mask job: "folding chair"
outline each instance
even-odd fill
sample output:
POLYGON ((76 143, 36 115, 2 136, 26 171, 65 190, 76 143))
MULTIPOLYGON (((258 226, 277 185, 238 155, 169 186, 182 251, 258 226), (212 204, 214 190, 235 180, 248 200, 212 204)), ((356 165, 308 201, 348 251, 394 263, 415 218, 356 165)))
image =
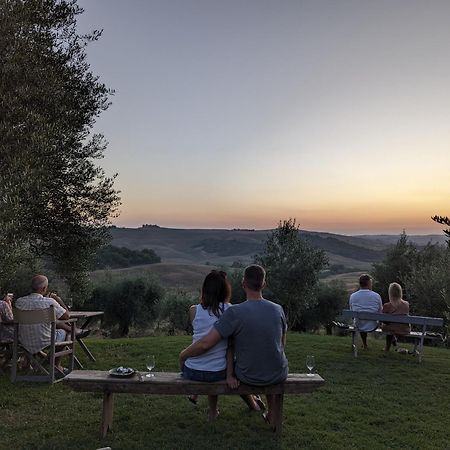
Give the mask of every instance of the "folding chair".
POLYGON ((69 319, 64 321, 70 323, 71 327, 71 331, 70 340, 62 342, 55 342, 56 319, 54 307, 50 306, 49 308, 45 309, 27 311, 13 308, 14 322, 14 335, 11 377, 11 382, 22 381, 38 381, 54 383, 61 380, 66 375, 55 366, 55 358, 70 355, 70 371, 74 370, 74 359, 75 325, 76 319, 69 319), (19 341, 19 327, 22 325, 30 325, 33 324, 50 324, 51 328, 51 344, 42 351, 32 355, 19 341), (26 357, 29 363, 29 367, 25 369, 27 373, 24 375, 18 375, 19 353, 26 357), (58 371, 59 378, 55 376, 55 371, 58 371))

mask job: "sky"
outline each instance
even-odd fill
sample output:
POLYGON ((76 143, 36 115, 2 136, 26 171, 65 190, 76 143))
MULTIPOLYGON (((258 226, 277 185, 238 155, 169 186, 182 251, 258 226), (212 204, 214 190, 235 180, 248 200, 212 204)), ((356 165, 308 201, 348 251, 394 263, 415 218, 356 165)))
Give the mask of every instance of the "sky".
POLYGON ((296 218, 302 229, 352 234, 400 233, 404 228, 408 234, 440 233, 443 227, 431 221, 431 215, 450 215, 450 1, 380 0, 238 0, 78 0, 85 11, 77 23, 80 33, 103 28, 102 38, 86 48, 91 69, 109 87, 115 90, 110 108, 100 116, 93 130, 103 133, 110 143, 101 164, 108 174, 118 173, 116 184, 122 195, 121 215, 112 222, 119 226, 138 227, 144 223, 177 228, 275 228, 280 220, 296 218))

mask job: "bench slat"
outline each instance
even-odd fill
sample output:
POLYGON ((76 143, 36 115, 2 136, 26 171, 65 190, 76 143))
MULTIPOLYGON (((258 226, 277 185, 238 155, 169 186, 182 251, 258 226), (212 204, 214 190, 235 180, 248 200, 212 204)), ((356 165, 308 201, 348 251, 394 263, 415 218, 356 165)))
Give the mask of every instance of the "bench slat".
POLYGON ((363 320, 373 320, 386 322, 405 323, 416 325, 443 326, 443 318, 438 318, 422 316, 400 315, 367 312, 365 311, 361 311, 343 310, 341 315, 345 318, 357 318, 363 320))
POLYGON ((129 378, 118 378, 112 377, 105 371, 79 371, 75 370, 64 378, 64 383, 74 390, 81 392, 99 392, 157 394, 165 395, 169 394, 176 395, 196 394, 207 395, 266 394, 298 394, 312 392, 324 384, 323 378, 316 374, 311 377, 305 374, 290 374, 284 383, 268 386, 250 386, 241 383, 238 389, 230 389, 224 381, 214 383, 196 382, 182 378, 179 373, 154 372, 155 377, 146 378, 142 381, 135 375, 129 378))

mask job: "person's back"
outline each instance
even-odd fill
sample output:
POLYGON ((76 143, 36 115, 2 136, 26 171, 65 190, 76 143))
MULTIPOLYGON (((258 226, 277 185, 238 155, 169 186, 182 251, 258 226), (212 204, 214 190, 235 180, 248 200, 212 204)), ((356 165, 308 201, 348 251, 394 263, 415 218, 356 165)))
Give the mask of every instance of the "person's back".
MULTIPOLYGON (((26 296, 18 298, 13 306, 20 310, 30 311, 35 310, 46 309, 52 306, 55 310, 55 315, 57 319, 64 318, 67 314, 65 309, 53 298, 44 296, 48 286, 48 281, 46 277, 42 276, 35 276, 32 281, 33 292, 26 296)), ((21 324, 19 327, 19 339, 22 345, 31 353, 36 353, 40 351, 50 344, 51 340, 51 324, 39 323, 41 324, 21 324)), ((57 330, 56 341, 63 341, 65 336, 64 330, 57 330)))
MULTIPOLYGON (((391 283, 389 287, 389 299, 390 301, 384 304, 382 312, 386 314, 401 315, 409 315, 409 303, 402 299, 402 287, 397 283, 391 283)), ((395 335, 408 334, 411 330, 410 324, 404 323, 385 322, 382 327, 384 332, 393 334, 395 335)), ((392 339, 387 338, 387 342, 386 349, 389 350, 392 339)))
MULTIPOLYGON (((377 313, 382 313, 382 301, 380 295, 377 293, 372 291, 372 278, 366 274, 360 276, 359 281, 360 289, 352 294, 350 295, 349 304, 350 310, 355 311, 363 311, 377 313)), ((354 322, 360 333, 364 348, 367 348, 367 333, 375 330, 378 325, 378 321, 362 320, 357 319, 354 322)))
POLYGON ((236 362, 235 367, 235 372, 238 379, 246 384, 261 385, 268 385, 277 383, 286 379, 288 371, 288 363, 285 355, 282 341, 286 326, 284 314, 281 306, 264 299, 259 300, 248 300, 229 309, 214 327, 223 336, 232 335, 234 339, 235 355, 236 362))
MULTIPOLYGON (((215 372, 218 371, 222 371, 226 369, 226 354, 228 343, 226 339, 223 339, 204 354, 186 359, 185 365, 191 369, 215 372)), ((192 322, 193 332, 193 342, 195 342, 208 334, 211 329, 218 320, 218 318, 210 308, 204 308, 201 303, 200 304, 195 305, 195 315, 192 322)), ((220 303, 220 311, 226 311, 230 305, 229 303, 220 303)))
MULTIPOLYGON (((351 294, 349 302, 350 309, 354 311, 362 311, 378 313, 381 312, 382 306, 382 302, 381 298, 379 294, 371 290, 367 289, 361 289, 351 294)), ((361 325, 360 329, 364 331, 372 331, 376 325, 377 321, 363 321, 359 321, 361 325)))

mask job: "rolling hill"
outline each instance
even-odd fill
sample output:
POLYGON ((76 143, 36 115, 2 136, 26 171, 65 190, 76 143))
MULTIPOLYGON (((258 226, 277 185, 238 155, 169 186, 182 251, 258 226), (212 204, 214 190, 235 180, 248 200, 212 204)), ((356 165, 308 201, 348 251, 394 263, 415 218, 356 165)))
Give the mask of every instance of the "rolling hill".
MULTIPOLYGON (((206 274, 215 266, 228 266, 238 261, 244 264, 251 262, 254 255, 263 251, 265 242, 271 230, 259 230, 237 229, 232 230, 216 229, 182 229, 164 228, 154 225, 147 225, 140 228, 127 228, 111 227, 112 245, 133 250, 153 249, 161 259, 160 263, 123 268, 98 270, 91 274, 93 281, 107 280, 125 277, 147 276, 145 274, 152 274, 158 277, 162 285, 167 288, 179 288, 193 292, 197 292, 206 274)), ((369 271, 374 263, 382 259, 390 245, 395 244, 399 237, 394 235, 381 235, 349 236, 323 232, 300 231, 301 236, 308 240, 313 246, 323 249, 328 255, 330 267, 321 274, 325 279, 339 279, 343 281, 350 292, 356 288, 355 284, 361 271, 369 271)), ((420 246, 429 242, 436 243, 445 243, 445 237, 438 235, 410 236, 410 240, 420 246)))
MULTIPOLYGON (((133 250, 152 249, 161 257, 163 263, 206 264, 230 264, 237 260, 245 263, 251 261, 254 255, 263 251, 264 244, 271 230, 226 229, 183 229, 165 228, 154 225, 146 225, 139 228, 127 228, 111 227, 112 244, 119 247, 125 247, 133 250)), ((364 270, 383 258, 389 245, 393 244, 398 240, 398 236, 389 235, 369 236, 347 236, 329 233, 301 231, 301 236, 308 240, 313 246, 323 249, 329 256, 330 264, 336 264, 345 266, 349 268, 364 270)), ((437 235, 428 236, 410 236, 411 240, 421 245, 427 242, 443 242, 445 237, 437 235)))

